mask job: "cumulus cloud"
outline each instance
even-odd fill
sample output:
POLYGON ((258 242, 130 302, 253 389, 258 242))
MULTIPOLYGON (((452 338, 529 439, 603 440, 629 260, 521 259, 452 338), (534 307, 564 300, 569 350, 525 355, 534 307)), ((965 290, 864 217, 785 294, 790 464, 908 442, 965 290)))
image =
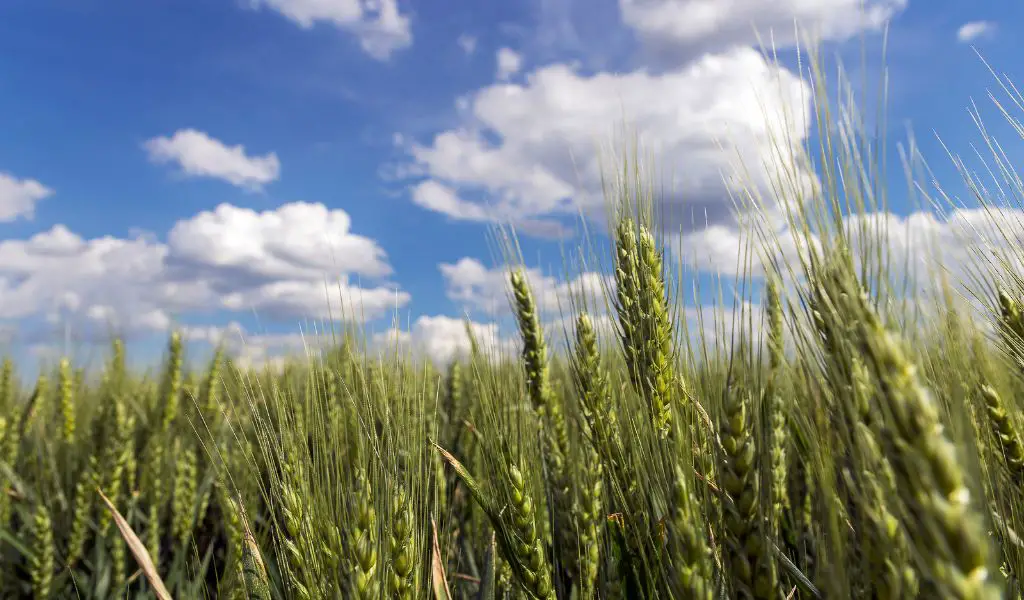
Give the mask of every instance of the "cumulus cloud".
POLYGON ((995 29, 995 23, 988 21, 974 21, 963 24, 957 31, 957 40, 963 43, 969 43, 978 39, 991 35, 995 29))
MULTIPOLYGON (((400 349, 422 357, 426 357, 438 364, 446 364, 456 357, 468 357, 471 347, 470 340, 467 334, 465 322, 461 319, 444 316, 429 316, 425 315, 418 318, 409 329, 392 328, 374 336, 373 341, 378 347, 387 348, 396 346, 400 349)), ((510 337, 502 337, 498 323, 483 323, 470 321, 469 326, 483 355, 495 359, 512 355, 516 350, 517 339, 510 337)))
POLYGON ((850 217, 845 220, 845 227, 850 233, 854 245, 861 245, 865 236, 874 241, 881 234, 889 263, 896 269, 904 269, 919 287, 935 289, 937 268, 949 273, 953 282, 964 282, 972 277, 1001 278, 1014 273, 1017 278, 1024 274, 1024 253, 1020 249, 1024 244, 1024 211, 1016 208, 982 208, 958 208, 941 215, 930 211, 916 211, 906 216, 889 213, 875 213, 850 217))
POLYGON ((191 273, 201 269, 230 272, 243 279, 316 279, 330 273, 352 273, 373 277, 382 277, 392 273, 385 253, 374 240, 352 233, 350 216, 342 210, 332 210, 319 203, 297 202, 283 205, 275 210, 260 212, 223 203, 212 211, 205 211, 174 225, 168 236, 168 244, 173 251, 173 259, 191 273))
POLYGON ((8 173, 0 172, 0 222, 10 222, 20 218, 30 219, 34 216, 35 206, 38 202, 50 196, 54 193, 50 188, 33 179, 19 179, 8 173))
POLYGON ((688 55, 740 46, 758 46, 759 40, 768 46, 773 42, 778 49, 799 42, 795 22, 801 31, 824 40, 843 41, 862 31, 879 29, 896 14, 906 7, 908 0, 820 0, 813 2, 802 0, 780 0, 773 2, 762 0, 735 0, 728 2, 713 0, 618 0, 623 21, 645 41, 667 51, 688 55))
POLYGON ((277 12, 303 28, 310 28, 319 22, 327 23, 351 33, 357 37, 364 52, 377 59, 386 60, 396 51, 409 47, 412 42, 410 17, 399 10, 397 0, 251 0, 254 7, 265 7, 277 12))
POLYGON ((261 213, 226 205, 175 224, 166 243, 144 236, 126 239, 109 236, 87 240, 60 225, 26 239, 9 239, 0 242, 0 320, 16 320, 39 316, 52 322, 69 321, 104 332, 113 329, 127 332, 165 330, 176 316, 198 313, 253 311, 279 320, 303 318, 362 320, 378 317, 409 302, 409 294, 380 278, 391 273, 384 252, 374 241, 352 233, 348 214, 316 204, 294 203, 261 213), (349 278, 358 275, 380 282, 371 287, 355 284, 349 278))
POLYGON ((459 197, 457 191, 450 186, 437 180, 429 179, 412 186, 411 197, 413 203, 425 209, 445 215, 456 220, 478 222, 500 222, 505 225, 513 227, 517 232, 533 237, 554 240, 566 239, 574 234, 574 230, 556 219, 531 218, 519 219, 502 219, 484 205, 466 201, 459 197))
POLYGON ((39 314, 58 314, 62 311, 81 312, 95 319, 104 317, 104 307, 116 301, 119 305, 136 304, 134 314, 144 314, 152 305, 140 297, 155 291, 159 284, 163 261, 167 253, 166 247, 142 238, 126 239, 107 237, 85 240, 60 224, 26 240, 8 239, 0 242, 0 319, 20 319, 39 314))
MULTIPOLYGON (((465 257, 454 263, 442 263, 439 267, 445 283, 447 297, 466 309, 492 315, 507 314, 510 310, 509 297, 508 270, 504 267, 488 268, 477 259, 465 257)), ((590 272, 579 274, 569 281, 564 281, 542 273, 539 269, 526 269, 526 274, 539 309, 550 317, 555 316, 561 311, 571 311, 572 299, 582 296, 589 302, 603 297, 604 289, 611 289, 614 283, 611 277, 600 273, 590 272)))
POLYGON ((144 147, 151 161, 158 164, 175 163, 186 177, 206 177, 220 179, 238 187, 257 190, 264 185, 277 180, 280 173, 280 163, 276 154, 272 152, 262 156, 249 156, 242 145, 229 146, 203 132, 193 129, 183 129, 176 132, 170 137, 155 137, 145 142, 144 147))
POLYGON ((458 220, 475 221, 486 221, 490 220, 487 209, 478 204, 462 200, 452 187, 436 180, 425 180, 416 185, 412 190, 412 199, 414 203, 426 209, 446 215, 458 220))
MULTIPOLYGON (((945 211, 919 210, 906 214, 883 212, 848 215, 843 218, 842 224, 854 256, 859 257, 866 248, 876 257, 881 250, 889 275, 896 281, 907 280, 918 293, 936 292, 937 274, 945 271, 953 284, 968 283, 979 278, 998 278, 1024 275, 1024 214, 1024 209, 986 207, 982 208, 958 208, 945 211)), ((807 242, 817 247, 822 242, 815 236, 809 240, 786 229, 774 231, 770 249, 762 249, 761 242, 742 230, 709 231, 707 236, 697 235, 675 240, 670 246, 680 258, 700 264, 704 269, 728 275, 747 273, 757 277, 764 274, 762 259, 767 251, 778 264, 790 266, 796 274, 800 274, 799 257, 806 252, 807 242), (749 246, 752 253, 749 266, 736 261, 737 249, 749 246)))
MULTIPOLYGON (((805 247, 807 242, 803 235, 794 236, 786 227, 779 223, 761 223, 766 226, 759 231, 751 229, 750 225, 735 227, 716 225, 685 235, 670 235, 665 243, 666 250, 686 267, 700 271, 728 276, 747 275, 754 277, 764 277, 766 267, 765 260, 770 258, 785 269, 787 264, 794 269, 799 269, 799 250, 805 247)), ((812 243, 817 242, 816 238, 812 238, 812 243)))
POLYGON ((730 196, 752 184, 767 193, 772 181, 792 169, 799 185, 812 185, 814 175, 805 165, 780 164, 777 158, 802 143, 808 133, 809 89, 798 77, 765 61, 758 51, 740 48, 723 54, 706 56, 683 68, 660 74, 645 72, 585 75, 564 64, 550 65, 528 74, 524 84, 493 84, 468 97, 460 126, 440 133, 427 144, 412 143, 408 149, 413 163, 407 170, 428 175, 412 187, 416 203, 459 220, 517 222, 577 215, 581 207, 589 215, 604 213, 602 167, 608 166, 596 144, 604 140, 613 142, 625 116, 629 129, 637 131, 643 152, 659 158, 651 167, 658 173, 668 173, 665 215, 675 221, 666 224, 694 230, 693 223, 732 224, 734 202, 730 196), (746 171, 743 177, 737 177, 741 163, 746 171))
POLYGON ((522 66, 522 56, 518 53, 511 49, 504 47, 498 50, 496 57, 497 68, 496 77, 499 81, 506 81, 521 70, 522 66))

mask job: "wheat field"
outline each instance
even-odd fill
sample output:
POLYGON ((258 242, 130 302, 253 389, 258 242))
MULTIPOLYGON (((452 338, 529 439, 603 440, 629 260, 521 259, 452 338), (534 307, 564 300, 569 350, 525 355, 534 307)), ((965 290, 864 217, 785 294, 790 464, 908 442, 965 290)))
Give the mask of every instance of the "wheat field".
MULTIPOLYGON (((964 168, 964 181, 987 217, 972 230, 979 240, 961 269, 920 268, 913 279, 891 250, 893 233, 869 216, 885 206, 875 147, 851 116, 805 152, 821 176, 815 190, 793 202, 746 197, 747 205, 783 219, 784 233, 752 224, 746 265, 704 328, 695 332, 683 315, 683 292, 652 194, 634 162, 609 179, 608 249, 577 248, 578 262, 603 265, 612 284, 593 298, 580 294, 557 315, 542 314, 509 236, 505 236, 510 306, 520 333, 516 353, 501 353, 472 340, 472 352, 439 366, 418 355, 371 347, 354 327, 330 333, 321 353, 289 359, 282 368, 241 368, 220 350, 204 368, 191 367, 181 335, 171 334, 162 365, 147 374, 127 369, 125 344, 114 339, 102 370, 87 373, 66 359, 25 381, 7 359, 0 379, 0 598, 346 598, 371 599, 801 598, 1019 598, 1024 564, 1024 448, 1021 436, 1024 389, 1024 255, 1002 210, 1024 197, 1024 186, 995 143, 992 173, 1009 193, 994 194, 964 168)), ((851 112, 820 93, 814 116, 823 122, 851 112)), ((953 210, 953 194, 933 193, 929 198, 953 210)), ((1009 109, 1003 114, 1020 131, 1020 123, 1009 109)), ((780 196, 798 190, 781 181, 780 196)), ((1003 88, 1022 107, 1014 88, 1003 88)))

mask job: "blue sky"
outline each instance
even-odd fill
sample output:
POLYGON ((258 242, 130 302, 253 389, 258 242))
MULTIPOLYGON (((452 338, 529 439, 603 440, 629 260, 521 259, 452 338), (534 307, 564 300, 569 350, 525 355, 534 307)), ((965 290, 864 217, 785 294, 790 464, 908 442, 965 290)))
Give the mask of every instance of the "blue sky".
MULTIPOLYGON (((729 130, 744 158, 755 160, 765 152, 764 119, 755 99, 799 104, 800 85, 788 38, 793 19, 823 33, 833 53, 859 74, 863 43, 867 81, 877 81, 882 68, 880 27, 889 24, 890 132, 896 142, 910 124, 939 174, 954 177, 931 132, 965 153, 977 135, 965 110, 972 96, 982 102, 993 81, 971 47, 1011 77, 1018 68, 1024 8, 1014 3, 941 0, 824 0, 810 9, 795 0, 734 0, 734 10, 700 11, 699 0, 535 0, 493 3, 414 2, 383 0, 6 0, 0 7, 0 324, 11 352, 28 362, 51 355, 69 331, 76 352, 86 352, 112 328, 130 337, 143 357, 155 357, 170 325, 184 326, 200 352, 222 333, 248 339, 246 352, 256 361, 295 347, 298 329, 326 317, 324 279, 346 282, 345 299, 359 296, 371 330, 385 332, 396 310, 408 331, 398 337, 442 358, 466 346, 459 318, 468 312, 482 334, 504 342, 502 276, 487 236, 493 222, 515 222, 550 318, 565 290, 560 247, 578 245, 578 210, 599 220, 599 150, 629 119, 645 146, 679 177, 679 193, 667 201, 678 213, 709 214, 716 228, 703 232, 683 223, 682 247, 727 263, 733 224, 720 174, 726 162, 713 137, 729 130), (778 74, 753 51, 752 25, 775 32, 782 52, 785 85, 774 86, 778 74)), ((891 210, 904 216, 912 209, 897 200, 891 210)), ((796 137, 814 136, 811 128, 797 128, 796 137)))

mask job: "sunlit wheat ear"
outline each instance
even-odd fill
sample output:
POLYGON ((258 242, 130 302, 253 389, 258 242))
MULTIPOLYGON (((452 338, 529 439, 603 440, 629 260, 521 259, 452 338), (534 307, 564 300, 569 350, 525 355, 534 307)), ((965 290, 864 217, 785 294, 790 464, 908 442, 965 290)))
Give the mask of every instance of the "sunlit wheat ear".
POLYGON ((863 469, 861 476, 865 490, 863 504, 867 518, 865 530, 860 532, 861 550, 866 553, 869 570, 866 583, 873 597, 884 599, 915 598, 919 591, 919 582, 911 561, 909 545, 902 524, 889 508, 895 488, 895 479, 891 468, 884 457, 872 431, 865 423, 858 422, 855 434, 857 442, 863 457, 863 469))
POLYGON ((576 566, 574 558, 578 553, 577 528, 573 505, 573 483, 567 462, 571 456, 568 432, 560 396, 554 393, 551 382, 546 345, 541 328, 535 300, 524 273, 518 269, 510 274, 510 281, 513 293, 514 309, 523 343, 523 364, 526 374, 527 390, 541 425, 546 467, 546 485, 552 501, 548 507, 553 513, 551 521, 554 526, 552 532, 560 555, 566 559, 566 566, 575 576, 576 566))
POLYGON ((14 363, 10 358, 4 358, 0 372, 0 412, 7 414, 15 399, 14 363))
POLYGON ((508 478, 510 486, 510 522, 515 535, 512 545, 516 561, 521 567, 520 583, 532 598, 540 600, 554 600, 554 594, 551 582, 550 566, 545 557, 543 545, 537 530, 535 504, 526 486, 526 482, 520 469, 514 465, 509 465, 508 478))
POLYGON ((89 458, 87 469, 80 474, 76 485, 73 501, 73 517, 65 560, 70 566, 75 566, 82 556, 88 537, 93 511, 95 497, 94 488, 98 475, 97 471, 98 463, 95 455, 89 458))
POLYGON ((581 454, 588 463, 582 467, 582 483, 580 487, 579 510, 580 537, 579 581, 578 586, 582 596, 590 596, 594 594, 601 562, 601 537, 605 512, 604 507, 604 469, 599 455, 591 446, 581 454))
POLYGON ((73 445, 75 441, 76 422, 75 407, 73 393, 74 382, 70 362, 66 357, 60 361, 59 368, 58 388, 59 400, 58 406, 62 422, 62 438, 65 445, 73 445))
POLYGON ((607 373, 603 365, 592 320, 588 314, 582 313, 577 317, 574 349, 570 365, 591 445, 600 456, 612 476, 622 480, 620 484, 628 494, 636 491, 635 474, 626 466, 623 454, 623 444, 617 415, 612 404, 612 398, 607 373))
POLYGON ((178 414, 182 382, 183 342, 180 333, 176 331, 171 334, 168 349, 168 356, 163 379, 162 399, 162 431, 168 431, 178 414))
POLYGON ((391 597, 396 600, 412 600, 414 592, 414 582, 413 577, 416 565, 417 554, 413 513, 409 497, 403 486, 399 486, 395 491, 393 511, 391 516, 389 545, 390 555, 388 585, 388 590, 391 597))
POLYGON ((161 537, 162 533, 161 512, 159 504, 154 503, 149 506, 146 528, 146 548, 154 564, 159 566, 161 558, 161 537))
POLYGON ((999 332, 1008 352, 1015 358, 1019 369, 1024 365, 1024 358, 1022 354, 1024 350, 1024 315, 1018 302, 1009 296, 1005 290, 1000 289, 997 296, 1000 312, 999 332))
POLYGON ((732 585, 733 593, 742 598, 772 599, 778 595, 777 573, 768 538, 762 532, 757 472, 758 452, 748 419, 748 393, 741 390, 729 390, 724 401, 724 413, 721 426, 721 444, 723 452, 723 463, 720 469, 722 486, 728 497, 724 512, 725 533, 723 541, 726 569, 732 585))
POLYGON ((244 526, 236 500, 232 496, 226 478, 221 477, 214 486, 215 500, 217 508, 224 519, 224 526, 228 549, 228 556, 227 563, 230 565, 234 564, 240 572, 244 549, 244 526))
POLYGON ((37 600, 50 600, 52 591, 55 558, 54 551, 53 527, 49 511, 44 504, 39 502, 32 518, 32 550, 31 569, 32 595, 37 600))
POLYGON ((917 555, 918 571, 922 578, 922 594, 961 599, 996 598, 1001 594, 991 580, 988 541, 983 525, 982 513, 973 505, 963 469, 957 459, 957 449, 946 436, 935 401, 919 380, 914 365, 909 361, 896 337, 886 329, 860 289, 851 283, 849 275, 839 271, 829 283, 843 302, 841 309, 855 323, 861 354, 872 367, 877 379, 889 427, 881 432, 885 453, 895 473, 898 493, 907 511, 904 523, 917 555))
POLYGON ((194 509, 197 503, 198 471, 198 462, 195 450, 188 444, 184 444, 179 441, 176 445, 176 457, 172 505, 172 533, 177 542, 183 546, 187 546, 192 534, 194 518, 194 509))
POLYGON ((766 294, 767 298, 769 369, 765 392, 766 408, 770 417, 769 438, 770 477, 772 510, 770 515, 774 531, 777 536, 783 513, 788 507, 787 478, 787 459, 788 433, 787 412, 791 407, 785 405, 784 393, 781 389, 785 360, 784 349, 784 324, 781 298, 776 279, 773 277, 768 279, 766 294))
POLYGON ((119 530, 115 528, 111 528, 107 535, 107 542, 110 548, 111 574, 111 589, 117 591, 123 590, 127 580, 127 545, 119 530))
POLYGON ((22 421, 20 425, 17 437, 12 442, 12 444, 20 444, 22 438, 27 432, 31 432, 34 428, 40 416, 49 414, 51 407, 49 403, 50 381, 44 373, 40 373, 37 378, 36 384, 31 396, 22 421))
POLYGON ((363 600, 377 599, 380 584, 378 575, 377 518, 365 472, 360 472, 354 493, 355 519, 353 531, 354 537, 352 546, 353 554, 355 597, 363 600))
POLYGON ((1024 449, 1018 432, 1008 415, 1001 397, 995 389, 988 385, 981 385, 980 394, 984 402, 988 420, 1010 475, 1018 486, 1024 486, 1024 449))
POLYGON ((635 224, 631 219, 625 218, 617 224, 615 244, 615 308, 617 312, 621 345, 629 375, 635 389, 643 390, 642 373, 642 325, 641 320, 639 251, 637 246, 635 224))
POLYGON ((676 379, 674 359, 672 326, 666 291, 661 253, 652 234, 645 228, 641 226, 639 249, 639 266, 640 284, 639 295, 646 323, 641 327, 647 336, 647 348, 645 361, 648 396, 656 429, 666 436, 671 426, 673 396, 676 379))
MULTIPOLYGON (((580 489, 581 512, 581 551, 582 557, 580 590, 584 595, 593 594, 601 561, 601 535, 604 520, 604 488, 605 464, 613 460, 620 461, 621 449, 617 423, 610 405, 610 395, 606 376, 602 369, 595 331, 588 315, 582 312, 577 319, 575 333, 575 343, 570 365, 583 419, 583 431, 588 443, 583 455, 588 464, 583 467, 585 481, 580 489)), ((621 464, 615 468, 616 474, 620 471, 621 464)))
POLYGON ((696 510, 697 502, 688 483, 689 477, 677 466, 673 488, 673 513, 670 534, 675 554, 675 567, 679 585, 688 598, 701 599, 709 599, 714 597, 713 558, 704 533, 705 523, 696 510))
POLYGON ((863 517, 856 532, 857 551, 866 558, 867 570, 859 584, 871 597, 892 598, 917 597, 919 590, 917 574, 911 561, 909 543, 903 526, 891 507, 897 500, 895 475, 879 444, 872 427, 878 424, 874 382, 864 362, 856 357, 852 360, 853 400, 857 415, 852 438, 859 460, 861 496, 855 499, 858 503, 858 511, 863 517))
POLYGON ((224 359, 224 351, 222 346, 218 346, 211 361, 206 375, 204 381, 202 391, 200 397, 200 402, 203 407, 204 418, 214 420, 218 414, 222 388, 221 376, 221 372, 224 359))
POLYGON ((296 597, 306 599, 314 597, 306 584, 304 565, 309 558, 306 554, 308 536, 306 508, 302 501, 300 483, 303 479, 301 472, 302 467, 288 463, 284 467, 281 483, 281 508, 284 525, 282 544, 286 560, 285 569, 289 579, 289 585, 296 597))
POLYGON ((652 234, 643 226, 638 226, 629 218, 624 218, 617 224, 615 245, 615 308, 617 312, 621 344, 631 382, 639 395, 645 400, 655 429, 664 437, 671 431, 673 397, 677 383, 674 362, 672 327, 666 292, 661 254, 652 234))
POLYGON ((550 408, 551 391, 548 373, 547 352, 533 295, 525 276, 521 271, 514 271, 509 275, 513 293, 515 313, 523 343, 522 357, 529 397, 536 411, 543 419, 550 408))

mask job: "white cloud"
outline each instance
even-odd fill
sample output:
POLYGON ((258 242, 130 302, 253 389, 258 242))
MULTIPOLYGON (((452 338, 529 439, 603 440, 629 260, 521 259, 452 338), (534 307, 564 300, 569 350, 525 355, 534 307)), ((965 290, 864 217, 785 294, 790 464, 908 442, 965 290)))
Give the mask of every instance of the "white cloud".
POLYGON ((666 241, 666 249, 685 266, 696 270, 728 276, 747 274, 755 278, 764 276, 766 252, 784 269, 787 264, 794 269, 799 269, 799 248, 805 246, 806 242, 802 236, 797 238, 785 227, 773 228, 768 224, 758 232, 751 230, 749 226, 735 227, 716 225, 685 235, 671 235, 666 241))
POLYGON ((893 16, 906 7, 908 0, 779 0, 772 2, 764 0, 618 0, 623 22, 637 32, 643 40, 665 50, 694 55, 708 50, 715 51, 738 46, 758 46, 759 40, 767 46, 786 47, 799 41, 796 28, 807 34, 826 40, 843 41, 862 31, 879 29, 893 16))
POLYGON ((8 173, 0 172, 0 222, 10 222, 20 218, 31 219, 34 215, 35 205, 40 201, 50 196, 55 192, 34 179, 19 179, 8 173))
POLYGON ((526 219, 516 220, 500 218, 496 212, 481 204, 467 201, 459 197, 457 191, 450 186, 434 179, 427 179, 416 184, 411 191, 411 198, 414 204, 431 211, 445 215, 457 220, 477 222, 501 222, 505 225, 512 225, 516 231, 533 237, 558 240, 570 237, 575 231, 555 219, 526 219))
POLYGON ((988 21, 974 21, 966 23, 959 28, 957 32, 957 40, 963 43, 968 43, 980 38, 991 35, 995 30, 995 23, 988 21))
MULTIPOLYGON (((418 317, 409 330, 393 328, 374 336, 373 340, 378 347, 389 348, 397 344, 399 348, 419 356, 426 357, 438 364, 446 364, 456 357, 468 356, 471 346, 467 335, 465 322, 461 319, 444 316, 425 316, 418 317)), ((502 337, 497 323, 482 323, 470 321, 470 328, 482 354, 493 359, 498 359, 512 355, 517 350, 517 340, 512 337, 502 337)))
POLYGON ((457 43, 466 55, 473 55, 477 46, 478 40, 476 37, 468 34, 462 34, 457 39, 457 43))
POLYGON ((919 288, 935 290, 937 268, 947 270, 954 285, 965 282, 977 275, 999 278, 1009 276, 1012 271, 1018 276, 1024 275, 1024 253, 1020 250, 1024 245, 1024 211, 1014 208, 959 208, 942 215, 927 211, 918 211, 906 216, 895 215, 891 213, 876 213, 846 218, 845 225, 855 245, 864 243, 859 239, 866 235, 873 241, 881 234, 888 260, 894 269, 906 269, 919 288))
POLYGON ((447 215, 458 220, 477 221, 488 221, 490 218, 486 209, 478 204, 465 201, 458 197, 457 192, 451 187, 436 180, 425 180, 416 185, 412 190, 412 199, 415 204, 432 211, 447 215))
POLYGON ((297 202, 280 206, 276 210, 260 212, 223 203, 213 211, 205 211, 176 224, 168 234, 168 243, 176 260, 187 264, 191 270, 202 268, 234 273, 241 277, 264 279, 288 279, 315 280, 331 273, 352 273, 373 277, 382 277, 392 273, 385 253, 374 240, 352 233, 350 216, 342 210, 331 210, 321 204, 297 202))
MULTIPOLYGON (((466 309, 492 315, 507 314, 510 310, 509 270, 504 267, 488 268, 475 258, 465 257, 455 263, 438 265, 445 283, 447 297, 466 309)), ((526 275, 543 318, 551 318, 559 316, 561 312, 572 312, 572 299, 582 295, 589 302, 603 298, 604 288, 612 289, 613 283, 611 277, 600 273, 590 272, 579 274, 569 281, 563 281, 551 276, 544 275, 539 269, 526 269, 526 275)))
POLYGON ((316 204, 294 203, 261 213, 226 205, 175 224, 166 243, 141 235, 129 240, 108 236, 86 240, 59 224, 26 240, 11 239, 0 241, 0 320, 20 320, 41 317, 52 323, 74 322, 76 326, 101 333, 114 329, 126 332, 165 330, 176 317, 202 313, 251 312, 281 320, 300 318, 361 320, 378 317, 409 302, 409 294, 385 281, 367 287, 350 282, 353 275, 378 280, 392 272, 382 249, 372 240, 351 233, 348 214, 316 204))
POLYGON ((254 7, 264 6, 279 13, 303 28, 310 28, 318 22, 329 23, 356 36, 365 52, 378 60, 386 60, 396 51, 409 47, 412 42, 410 18, 399 10, 397 0, 251 0, 254 7))
POLYGON ((506 81, 521 70, 523 61, 520 54, 509 48, 503 47, 498 50, 496 57, 497 68, 496 77, 499 81, 506 81))
POLYGON ((274 281, 255 287, 245 288, 220 296, 224 308, 234 311, 254 310, 283 320, 289 317, 308 317, 324 319, 332 318, 359 321, 376 318, 402 307, 410 301, 410 295, 394 286, 381 286, 365 288, 350 284, 346 277, 339 280, 303 281, 274 281))
MULTIPOLYGON (((427 173, 427 186, 421 181, 412 191, 417 203, 457 219, 508 222, 576 216, 581 206, 588 215, 602 214, 604 207, 601 149, 596 146, 604 140, 614 142, 625 118, 629 129, 637 131, 643 152, 659 158, 649 166, 670 178, 663 182, 674 192, 664 198, 669 227, 713 224, 733 223, 731 194, 752 185, 767 193, 771 181, 791 167, 775 159, 800 145, 808 134, 809 88, 795 75, 767 63, 759 53, 746 48, 719 55, 707 55, 686 67, 658 75, 640 71, 624 74, 581 75, 568 65, 553 64, 528 74, 524 84, 495 84, 470 96, 460 126, 440 133, 429 144, 410 144, 411 171, 427 173), (736 177, 740 162, 748 169, 744 177, 736 177)), ((792 167, 803 184, 810 185, 814 175, 808 168, 792 167)))
MULTIPOLYGON (((1018 208, 959 208, 940 214, 933 211, 918 210, 906 215, 882 212, 845 216, 843 226, 856 258, 869 247, 873 258, 881 248, 889 276, 899 282, 905 275, 919 292, 936 292, 937 273, 945 271, 954 285, 966 283, 977 277, 1006 277, 1009 271, 1024 274, 1024 212, 1018 208)), ((726 275, 735 275, 747 271, 742 263, 737 267, 736 258, 747 244, 754 244, 749 273, 753 276, 763 276, 759 241, 745 232, 723 228, 712 229, 669 244, 683 260, 726 275)), ((807 243, 802 234, 795 237, 790 230, 782 229, 774 233, 771 250, 774 260, 789 266, 800 276, 799 256, 807 252, 799 248, 807 243)), ((821 243, 816 236, 809 241, 817 247, 821 243)))
POLYGON ((145 142, 144 147, 152 161, 158 164, 176 163, 184 175, 194 177, 209 177, 224 180, 236 186, 256 190, 266 184, 278 180, 280 172, 280 164, 276 154, 272 152, 262 156, 248 156, 243 145, 229 146, 203 132, 193 129, 184 129, 176 131, 172 137, 156 137, 145 142))

